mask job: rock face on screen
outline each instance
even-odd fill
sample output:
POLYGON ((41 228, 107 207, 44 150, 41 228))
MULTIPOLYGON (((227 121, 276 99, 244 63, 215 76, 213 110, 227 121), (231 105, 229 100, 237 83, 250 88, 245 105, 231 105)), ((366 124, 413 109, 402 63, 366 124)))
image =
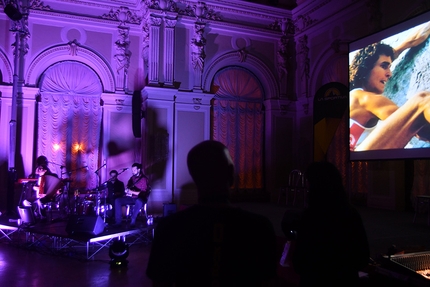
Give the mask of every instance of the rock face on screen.
MULTIPOLYGON (((398 105, 401 106, 413 95, 421 91, 430 91, 430 38, 423 43, 408 50, 393 62, 394 68, 392 72, 393 73, 392 77, 388 82, 383 93, 398 105)), ((410 142, 410 147, 430 147, 430 143, 413 138, 410 142)))

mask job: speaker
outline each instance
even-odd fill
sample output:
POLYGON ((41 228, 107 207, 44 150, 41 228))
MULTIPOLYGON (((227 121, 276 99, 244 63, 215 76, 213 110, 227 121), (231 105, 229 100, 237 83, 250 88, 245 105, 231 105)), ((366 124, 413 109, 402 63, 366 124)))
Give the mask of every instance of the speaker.
POLYGON ((18 206, 18 210, 21 220, 22 223, 31 225, 35 224, 35 219, 33 211, 31 206, 18 206))
POLYGON ((18 8, 13 5, 9 3, 9 4, 6 5, 4 9, 5 14, 12 20, 15 21, 21 20, 23 16, 22 15, 18 8))
POLYGON ((136 138, 140 138, 141 136, 141 128, 142 110, 141 105, 142 107, 142 100, 141 96, 140 91, 136 91, 133 93, 132 100, 132 126, 133 134, 136 138))
POLYGON ((98 235, 104 231, 105 224, 103 220, 100 216, 96 215, 71 215, 68 221, 66 228, 66 232, 70 235, 92 235, 90 236, 98 235))
POLYGON ((164 203, 163 206, 163 216, 165 217, 172 214, 176 212, 177 209, 176 204, 172 203, 164 203))

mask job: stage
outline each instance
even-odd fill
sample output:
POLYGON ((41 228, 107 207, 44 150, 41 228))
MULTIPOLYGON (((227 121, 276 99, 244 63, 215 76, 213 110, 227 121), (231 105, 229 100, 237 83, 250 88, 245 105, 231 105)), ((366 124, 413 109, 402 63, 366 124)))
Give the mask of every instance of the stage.
POLYGON ((76 215, 61 219, 57 218, 53 220, 40 221, 30 225, 18 222, 18 218, 2 215, 0 218, 0 242, 12 244, 26 249, 38 251, 55 255, 74 257, 81 259, 92 260, 101 250, 108 250, 111 243, 117 239, 126 242, 129 246, 140 243, 148 244, 151 242, 153 233, 153 225, 149 226, 145 223, 140 221, 132 229, 125 221, 121 227, 112 227, 105 223, 100 216, 76 215), (90 229, 76 225, 76 220, 85 224, 90 229))

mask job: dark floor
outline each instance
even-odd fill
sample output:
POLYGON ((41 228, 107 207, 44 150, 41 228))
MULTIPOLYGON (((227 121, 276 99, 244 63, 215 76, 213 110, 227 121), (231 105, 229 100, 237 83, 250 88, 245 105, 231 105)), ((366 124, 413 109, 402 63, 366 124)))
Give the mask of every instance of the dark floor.
MULTIPOLYGON (((89 286, 93 287, 104 286, 151 286, 150 281, 144 276, 151 244, 135 244, 131 246, 128 259, 129 263, 127 268, 117 269, 110 268, 108 250, 103 250, 89 260, 85 260, 64 255, 53 255, 45 250, 23 248, 18 244, 8 243, 3 239, 0 245, 0 286, 24 287, 77 286, 82 287, 89 286)), ((430 250, 430 229, 427 225, 427 215, 418 216, 416 222, 412 223, 414 213, 373 209, 361 207, 359 209, 362 216, 368 235, 371 251, 371 256, 377 263, 393 244, 400 251, 413 252, 430 250)), ((377 269, 380 271, 371 276, 371 280, 363 280, 363 286, 427 286, 427 280, 407 281, 408 273, 389 272, 385 275, 380 275, 386 269, 377 269)), ((279 239, 279 247, 281 248, 284 241, 280 225, 281 220, 286 208, 275 204, 265 203, 239 203, 241 208, 265 215, 272 221, 279 239)), ((296 286, 298 278, 291 268, 278 266, 278 279, 272 286, 296 286)))

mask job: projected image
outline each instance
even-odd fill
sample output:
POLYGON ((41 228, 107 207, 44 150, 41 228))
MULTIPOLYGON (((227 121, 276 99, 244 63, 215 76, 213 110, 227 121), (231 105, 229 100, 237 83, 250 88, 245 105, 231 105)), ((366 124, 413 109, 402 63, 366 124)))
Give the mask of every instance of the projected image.
POLYGON ((349 141, 351 154, 350 159, 382 159, 430 157, 430 145, 430 24, 428 16, 425 21, 408 27, 400 32, 385 31, 386 33, 379 34, 350 45, 349 64, 350 98, 350 137, 349 141))

